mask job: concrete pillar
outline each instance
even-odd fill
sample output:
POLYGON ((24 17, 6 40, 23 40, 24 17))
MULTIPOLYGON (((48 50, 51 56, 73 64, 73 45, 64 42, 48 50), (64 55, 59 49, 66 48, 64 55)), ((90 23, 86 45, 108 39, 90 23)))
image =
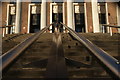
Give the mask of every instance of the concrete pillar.
POLYGON ((15 33, 20 33, 21 29, 20 31, 21 27, 21 0, 17 0, 16 5, 16 15, 15 28, 15 33))
MULTIPOLYGON (((118 26, 120 26, 120 8, 117 4, 117 18, 118 26)), ((118 32, 120 33, 120 28, 118 28, 118 32)))
POLYGON ((93 32, 96 33, 100 32, 99 19, 98 13, 98 9, 97 0, 91 0, 92 8, 92 13, 93 25, 93 32))
POLYGON ((41 28, 39 29, 44 29, 42 28, 46 27, 46 21, 47 23, 46 18, 47 15, 46 12, 47 14, 46 9, 46 0, 42 0, 41 9, 41 28))
POLYGON ((73 25, 73 0, 67 0, 67 25, 71 28, 75 30, 75 27, 73 25))

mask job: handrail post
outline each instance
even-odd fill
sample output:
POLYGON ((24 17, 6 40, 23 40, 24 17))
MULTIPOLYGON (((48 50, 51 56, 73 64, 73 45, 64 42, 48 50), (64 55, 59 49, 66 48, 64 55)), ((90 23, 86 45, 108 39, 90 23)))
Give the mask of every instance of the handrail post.
POLYGON ((105 29, 104 31, 105 28, 104 27, 106 26, 102 25, 102 32, 105 33, 105 29))
POLYGON ((110 27, 110 36, 112 36, 112 27, 110 27))
MULTIPOLYGON (((5 28, 5 34, 8 34, 8 31, 9 30, 8 27, 5 28)), ((6 25, 7 26, 7 25, 6 25)))
POLYGON ((3 28, 2 29, 2 35, 4 38, 5 34, 5 30, 7 29, 3 28))
POLYGON ((10 27, 10 33, 11 35, 13 31, 12 30, 13 27, 10 27))
POLYGON ((12 32, 12 34, 15 33, 15 23, 13 23, 12 32))
POLYGON ((65 31, 65 27, 63 27, 63 33, 67 32, 65 31))

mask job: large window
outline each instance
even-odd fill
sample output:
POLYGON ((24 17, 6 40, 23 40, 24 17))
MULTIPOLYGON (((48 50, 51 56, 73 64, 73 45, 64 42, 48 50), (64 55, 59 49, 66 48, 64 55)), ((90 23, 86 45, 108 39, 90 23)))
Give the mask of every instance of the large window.
MULTIPOLYGON (((63 3, 59 2, 60 3, 56 3, 54 4, 53 2, 52 9, 52 22, 59 22, 57 23, 63 22, 63 3)), ((52 27, 52 32, 54 32, 56 26, 57 26, 59 25, 55 25, 53 26, 52 27)), ((63 26, 60 26, 59 24, 60 32, 63 32, 63 26)))
MULTIPOLYGON (((99 17, 99 21, 100 25, 105 24, 107 24, 106 21, 106 8, 105 4, 107 3, 104 2, 99 2, 98 5, 98 9, 99 17)), ((104 27, 104 31, 107 32, 107 29, 108 28, 104 27)), ((100 26, 101 32, 103 29, 103 27, 101 26, 100 26)))
POLYGON ((85 32, 85 22, 84 9, 84 3, 77 3, 76 5, 76 2, 74 6, 74 10, 75 24, 75 31, 78 32, 85 32))
POLYGON ((9 25, 13 25, 15 23, 16 11, 16 7, 13 5, 14 6, 10 6, 9 9, 9 25))
MULTIPOLYGON (((16 6, 13 4, 7 4, 9 5, 8 10, 9 10, 8 13, 8 23, 6 24, 11 25, 15 25, 16 13, 16 6)), ((11 33, 11 29, 13 29, 9 27, 7 33, 10 34, 11 33)), ((15 27, 12 31, 13 32, 15 32, 15 27)))
POLYGON ((106 24, 106 12, 105 3, 98 3, 98 7, 99 15, 99 20, 100 24, 106 24))
POLYGON ((40 25, 41 11, 41 4, 35 4, 31 6, 31 10, 30 23, 30 33, 34 33, 39 31, 40 29, 40 25))

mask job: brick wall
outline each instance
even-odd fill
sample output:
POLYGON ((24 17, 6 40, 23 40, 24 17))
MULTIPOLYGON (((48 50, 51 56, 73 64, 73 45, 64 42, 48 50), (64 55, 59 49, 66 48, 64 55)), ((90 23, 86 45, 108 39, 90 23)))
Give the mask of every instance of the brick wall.
POLYGON ((7 4, 10 4, 7 2, 3 2, 2 5, 2 26, 6 24, 7 16, 7 4))
POLYGON ((86 2, 86 9, 87 19, 87 23, 88 27, 87 25, 88 29, 88 32, 93 32, 93 27, 92 14, 92 6, 90 2, 86 2))
POLYGON ((22 2, 22 13, 21 11, 22 15, 21 19, 22 17, 21 24, 21 32, 23 33, 27 33, 28 27, 28 16, 29 4, 31 2, 22 2))
POLYGON ((65 15, 65 23, 67 26, 67 2, 64 3, 65 7, 64 5, 65 15))
MULTIPOLYGON (((110 2, 108 4, 108 16, 109 24, 112 25, 117 25, 117 10, 116 5, 118 4, 110 2)), ((114 31, 112 32, 117 32, 119 31, 115 28, 111 29, 114 31)))
POLYGON ((47 2, 47 12, 46 10, 47 14, 47 25, 51 24, 50 23, 50 2, 47 2))

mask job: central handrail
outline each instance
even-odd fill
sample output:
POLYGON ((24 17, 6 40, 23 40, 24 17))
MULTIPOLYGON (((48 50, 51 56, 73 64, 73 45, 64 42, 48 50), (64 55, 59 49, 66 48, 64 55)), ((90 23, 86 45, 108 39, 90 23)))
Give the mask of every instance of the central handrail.
POLYGON ((69 32, 69 33, 81 43, 89 50, 92 54, 93 55, 100 61, 102 62, 102 64, 106 66, 108 70, 109 69, 112 73, 109 74, 112 74, 113 72, 114 76, 113 77, 115 76, 116 79, 116 77, 120 79, 120 62, 116 59, 110 55, 106 52, 95 45, 90 41, 84 37, 80 35, 78 35, 80 34, 76 32, 67 26, 65 24, 61 23, 69 32))
POLYGON ((2 55, 2 57, 0 57, 0 59, 2 61, 2 63, 0 63, 0 67, 2 67, 2 68, 0 68, 0 71, 4 70, 9 64, 12 63, 13 60, 16 59, 26 48, 29 47, 42 33, 44 33, 50 26, 53 25, 53 23, 44 28, 32 36, 30 36, 29 38, 22 42, 10 50, 2 55), (1 70, 1 69, 3 69, 1 70))
POLYGON ((62 43, 61 34, 57 29, 56 30, 53 35, 53 41, 50 53, 48 59, 48 61, 46 69, 46 78, 65 78, 67 80, 68 76, 67 68, 64 55, 64 51, 62 43))

